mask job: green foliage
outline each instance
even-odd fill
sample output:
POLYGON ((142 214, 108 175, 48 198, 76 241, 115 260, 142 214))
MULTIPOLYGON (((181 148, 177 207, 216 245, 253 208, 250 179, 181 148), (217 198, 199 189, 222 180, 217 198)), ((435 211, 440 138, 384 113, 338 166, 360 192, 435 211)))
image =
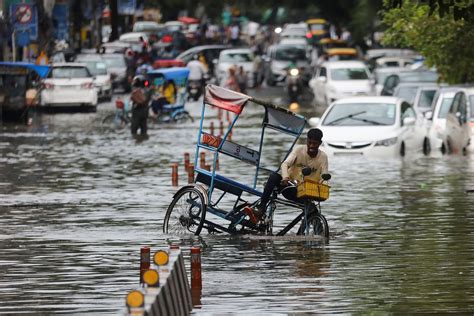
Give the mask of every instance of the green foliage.
POLYGON ((448 10, 444 10, 440 15, 439 7, 435 4, 431 5, 406 0, 402 1, 400 6, 393 7, 391 1, 385 0, 386 11, 382 12, 384 22, 388 27, 384 34, 383 44, 389 45, 413 48, 421 53, 426 59, 427 65, 436 67, 441 77, 448 83, 455 83, 474 82, 474 44, 474 23, 473 19, 468 20, 455 17, 456 10, 468 8, 469 0, 459 1, 448 10))

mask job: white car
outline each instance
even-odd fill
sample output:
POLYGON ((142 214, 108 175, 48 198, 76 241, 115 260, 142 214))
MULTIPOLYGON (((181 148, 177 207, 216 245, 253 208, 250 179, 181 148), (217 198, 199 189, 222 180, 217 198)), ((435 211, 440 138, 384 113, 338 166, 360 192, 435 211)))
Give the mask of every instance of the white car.
POLYGON ((85 64, 77 63, 62 63, 58 64, 52 64, 52 68, 47 78, 43 80, 43 88, 41 92, 41 106, 86 106, 95 112, 98 100, 98 92, 94 84, 94 80, 92 75, 85 64))
POLYGON ((474 87, 463 88, 455 94, 448 113, 446 117, 446 126, 443 141, 446 152, 447 153, 459 154, 458 153, 466 154, 471 140, 471 123, 474 119, 474 87))
POLYGON ((108 101, 112 100, 113 91, 113 87, 111 74, 109 71, 106 61, 101 57, 104 55, 90 54, 86 54, 82 55, 78 55, 75 60, 77 62, 84 63, 88 68, 94 79, 94 83, 98 91, 98 99, 104 99, 108 101))
POLYGON ((120 34, 119 41, 129 43, 137 43, 141 42, 140 38, 142 38, 144 41, 149 42, 148 34, 144 32, 128 32, 130 33, 125 33, 121 35, 120 34))
POLYGON ((413 108, 409 103, 400 98, 371 96, 373 97, 361 97, 347 98, 336 101, 330 105, 321 118, 314 118, 310 121, 323 131, 323 150, 329 155, 344 155, 378 157, 390 157, 403 156, 407 154, 421 152, 422 144, 426 131, 413 108))
POLYGON ((446 125, 446 117, 455 94, 461 88, 451 87, 446 87, 438 90, 433 99, 431 110, 425 112, 425 118, 427 119, 428 127, 427 138, 425 146, 429 146, 425 150, 434 150, 442 152, 446 150, 443 145, 443 141, 446 125))
POLYGON ((234 67, 238 68, 242 66, 245 73, 246 73, 247 77, 248 86, 251 87, 253 86, 253 75, 252 77, 254 56, 250 48, 242 48, 240 49, 226 49, 221 51, 215 67, 215 74, 218 84, 223 85, 225 81, 228 76, 229 72, 229 68, 234 67))
POLYGON ((310 80, 309 84, 312 89, 317 104, 328 105, 333 102, 342 98, 354 96, 370 96, 375 95, 374 81, 367 66, 362 61, 331 61, 322 63, 318 68, 314 77, 310 80))

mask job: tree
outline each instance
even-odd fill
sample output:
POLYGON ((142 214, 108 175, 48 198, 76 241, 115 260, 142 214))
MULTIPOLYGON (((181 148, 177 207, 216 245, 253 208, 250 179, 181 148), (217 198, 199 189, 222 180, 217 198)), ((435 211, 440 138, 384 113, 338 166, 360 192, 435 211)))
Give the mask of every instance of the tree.
POLYGON ((474 5, 471 0, 445 1, 440 0, 444 6, 447 2, 448 7, 440 6, 438 0, 413 2, 408 0, 393 1, 385 0, 385 9, 382 13, 384 22, 388 27, 384 34, 383 43, 399 47, 413 48, 421 53, 425 57, 427 66, 435 66, 442 79, 451 84, 459 83, 474 82, 474 45, 470 44, 474 42, 474 19, 466 13, 474 9, 474 5))

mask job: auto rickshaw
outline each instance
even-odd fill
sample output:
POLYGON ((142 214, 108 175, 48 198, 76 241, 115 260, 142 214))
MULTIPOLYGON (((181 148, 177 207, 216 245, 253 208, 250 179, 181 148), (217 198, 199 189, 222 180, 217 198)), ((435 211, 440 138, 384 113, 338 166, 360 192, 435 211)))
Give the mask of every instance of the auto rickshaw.
POLYGON ((0 118, 3 120, 28 122, 28 109, 38 104, 41 86, 41 80, 47 77, 51 67, 46 65, 39 65, 23 62, 0 62, 0 118))
POLYGON ((309 19, 306 21, 309 31, 307 35, 308 40, 309 40, 312 45, 317 45, 322 39, 327 38, 330 36, 329 31, 329 24, 325 19, 317 18, 315 19, 309 19))
POLYGON ((330 61, 337 60, 355 60, 359 59, 357 50, 353 48, 330 48, 332 49, 327 49, 326 52, 328 56, 328 60, 330 61))

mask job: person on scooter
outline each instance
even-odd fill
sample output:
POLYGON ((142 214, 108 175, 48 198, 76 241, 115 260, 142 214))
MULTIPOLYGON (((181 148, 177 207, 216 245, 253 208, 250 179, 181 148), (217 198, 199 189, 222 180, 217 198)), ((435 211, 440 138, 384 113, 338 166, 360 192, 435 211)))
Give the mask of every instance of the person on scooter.
POLYGON ((197 100, 201 94, 202 88, 205 84, 205 76, 207 71, 205 67, 202 63, 198 58, 198 55, 194 55, 192 61, 188 62, 187 67, 189 68, 188 85, 188 89, 190 96, 197 100), (192 87, 197 89, 197 91, 190 91, 192 87))

